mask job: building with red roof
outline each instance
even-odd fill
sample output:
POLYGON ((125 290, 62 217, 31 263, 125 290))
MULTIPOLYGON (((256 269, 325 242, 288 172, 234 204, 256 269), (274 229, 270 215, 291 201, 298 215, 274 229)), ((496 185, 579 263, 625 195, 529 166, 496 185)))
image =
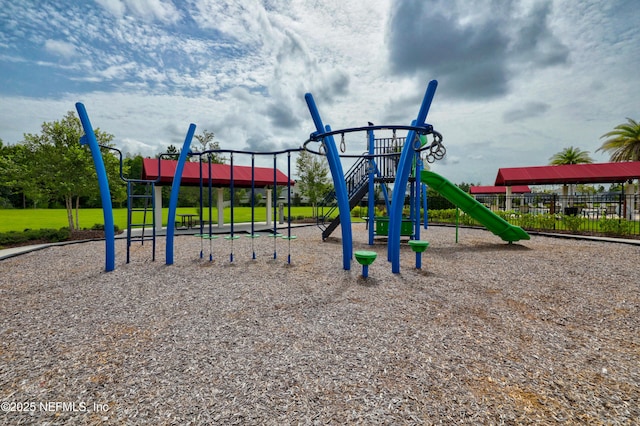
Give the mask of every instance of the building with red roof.
MULTIPOLYGON (((232 167, 228 164, 212 164, 197 161, 185 163, 180 184, 186 186, 209 186, 217 188, 218 212, 217 225, 221 226, 224 222, 223 215, 224 208, 223 189, 231 186, 231 175, 232 167)), ((272 186, 292 186, 296 183, 277 168, 257 167, 233 165, 233 184, 235 188, 252 188, 252 183, 257 190, 267 187, 264 199, 267 204, 265 223, 270 224, 272 219, 271 215, 272 191, 272 186)), ((157 181, 155 186, 156 196, 156 206, 155 210, 156 218, 156 225, 159 229, 162 223, 162 199, 161 192, 162 186, 172 185, 178 161, 161 159, 145 158, 143 162, 142 180, 157 181)))
MULTIPOLYGON (((231 183, 231 166, 227 164, 212 164, 210 169, 208 162, 186 162, 184 168, 180 185, 193 186, 199 186, 202 180, 204 186, 209 186, 209 170, 211 169, 211 187, 229 187, 231 183)), ((172 160, 145 158, 143 162, 143 171, 142 180, 158 180, 158 185, 171 185, 177 165, 177 160, 172 160)), ((285 174, 276 168, 274 177, 274 169, 265 167, 254 167, 253 176, 256 188, 268 186, 273 186, 275 181, 277 186, 295 185, 295 181, 289 179, 285 174)), ((252 184, 252 166, 233 165, 233 179, 234 187, 243 188, 250 188, 252 184)))

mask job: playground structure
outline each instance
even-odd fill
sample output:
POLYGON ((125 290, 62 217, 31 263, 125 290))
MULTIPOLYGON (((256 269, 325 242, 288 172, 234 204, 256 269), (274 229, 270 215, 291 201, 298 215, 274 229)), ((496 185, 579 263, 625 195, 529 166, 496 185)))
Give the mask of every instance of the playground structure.
MULTIPOLYGON (((410 126, 394 125, 369 126, 334 130, 323 122, 312 95, 306 94, 305 99, 316 129, 301 148, 270 152, 257 152, 230 150, 214 150, 195 153, 189 151, 196 125, 190 125, 179 156, 172 181, 166 237, 166 265, 173 264, 176 209, 183 171, 189 155, 200 155, 200 238, 213 240, 211 202, 209 206, 208 232, 204 232, 203 209, 203 189, 206 181, 210 200, 212 190, 211 161, 209 156, 207 179, 203 173, 204 156, 211 153, 230 153, 230 191, 234 192, 234 154, 251 155, 251 188, 252 216, 250 238, 257 238, 254 226, 255 155, 272 155, 274 159, 274 206, 277 198, 277 175, 276 160, 278 155, 287 154, 287 203, 289 210, 286 236, 279 235, 275 221, 271 236, 289 240, 289 264, 291 260, 290 242, 296 237, 291 234, 291 153, 305 150, 326 157, 335 189, 328 197, 334 199, 338 215, 327 224, 322 220, 323 240, 341 224, 343 259, 343 269, 350 270, 353 257, 351 210, 368 193, 369 245, 373 245, 376 230, 387 235, 387 259, 391 264, 393 273, 400 273, 400 250, 401 236, 409 236, 411 241, 420 241, 421 211, 422 199, 425 229, 427 224, 426 185, 429 185, 508 243, 530 238, 521 228, 512 225, 497 216, 476 200, 439 175, 423 170, 423 161, 432 162, 443 158, 446 152, 440 135, 425 121, 438 84, 434 79, 428 85, 417 116, 410 126), (334 135, 341 135, 341 151, 345 151, 344 135, 358 132, 367 132, 367 154, 355 155, 339 154, 334 135), (381 184, 388 216, 381 218, 375 216, 375 183, 381 184), (393 138, 375 140, 376 130, 393 131, 393 138), (347 173, 343 172, 341 158, 357 158, 347 173), (408 184, 410 217, 403 217, 408 184), (393 183, 393 192, 390 201, 385 183, 393 183), (397 138, 396 131, 407 131, 406 138, 397 138), (428 144, 427 135, 432 135, 433 141, 428 144), (314 143, 320 144, 316 151, 311 147, 314 143)), ((76 107, 85 132, 80 143, 89 145, 95 163, 103 205, 106 247, 105 270, 110 271, 115 268, 115 251, 112 208, 108 183, 100 151, 84 105, 77 103, 76 107)), ((127 180, 129 204, 127 254, 128 263, 132 226, 142 226, 143 232, 140 242, 145 242, 144 227, 146 219, 140 224, 132 224, 133 200, 132 184, 153 186, 158 180, 127 180)), ((416 269, 421 267, 420 254, 429 246, 426 242, 411 245, 416 254, 416 269)), ((234 233, 233 201, 231 207, 231 232, 227 238, 231 243, 230 261, 233 262, 233 240, 239 237, 234 233)), ((154 188, 145 196, 155 209, 154 188)), ((155 260, 155 214, 154 213, 152 237, 155 260)), ((368 272, 361 256, 355 256, 363 266, 363 276, 368 272)), ((376 259, 366 255, 365 263, 376 259)), ((274 260, 276 255, 274 238, 274 260)), ((205 256, 201 248, 200 257, 205 256)))
MULTIPOLYGON (((173 265, 177 202, 183 174, 186 166, 194 166, 199 172, 198 181, 200 192, 199 217, 198 221, 200 233, 194 234, 203 240, 209 240, 209 260, 213 261, 212 240, 219 238, 214 233, 212 213, 212 194, 214 179, 218 184, 221 177, 212 172, 211 153, 230 154, 230 165, 215 165, 226 170, 232 200, 233 201, 236 181, 251 188, 251 225, 248 237, 252 239, 252 258, 257 259, 253 241, 261 235, 256 232, 255 209, 256 169, 260 169, 262 183, 268 183, 273 186, 267 190, 267 201, 275 206, 278 198, 278 186, 286 186, 287 192, 288 218, 286 235, 279 233, 276 221, 272 221, 273 226, 270 230, 273 241, 273 258, 277 259, 276 238, 281 238, 288 241, 288 253, 287 262, 291 264, 291 241, 297 238, 291 234, 290 210, 291 204, 291 152, 299 152, 302 148, 268 152, 258 152, 234 150, 209 150, 201 152, 194 152, 189 149, 196 125, 191 124, 177 161, 167 161, 162 158, 170 154, 161 154, 156 160, 148 159, 144 163, 155 164, 152 178, 131 179, 124 177, 122 167, 122 153, 119 149, 98 145, 91 129, 91 125, 83 105, 79 103, 76 106, 86 133, 80 143, 89 145, 94 155, 94 164, 97 160, 104 170, 100 149, 114 150, 120 157, 120 177, 127 183, 127 249, 126 262, 130 263, 130 249, 133 242, 152 241, 152 260, 155 260, 157 230, 162 220, 161 210, 158 206, 160 198, 159 184, 163 178, 163 163, 165 169, 174 168, 171 178, 171 188, 166 233, 166 265, 173 265), (268 169, 255 167, 255 155, 273 156, 272 181, 266 178, 265 173, 268 169), (234 156, 240 154, 251 155, 251 167, 234 165, 234 156), (277 169, 277 157, 283 154, 287 154, 287 176, 277 169), (143 194, 135 193, 134 188, 141 184, 144 188, 143 194), (204 205, 204 188, 208 189, 208 206, 204 205), (200 157, 198 162, 187 162, 187 157, 200 157), (135 220, 134 213, 141 213, 141 219, 135 220), (135 236, 133 230, 140 229, 140 235, 135 236), (208 219, 205 219, 205 207, 208 207, 208 219), (151 236, 145 235, 150 224, 151 236), (234 174, 239 172, 241 176, 235 177, 234 174), (139 206, 141 200, 144 206, 139 206)), ((109 232, 105 231, 105 239, 109 241, 106 247, 105 271, 112 271, 115 267, 115 255, 113 225, 109 232)), ((234 218, 234 203, 230 202, 231 218, 229 233, 225 238, 230 244, 229 262, 234 262, 233 242, 238 238, 234 218)), ((105 223, 113 222, 113 213, 110 204, 102 204, 105 223)), ((101 194, 109 194, 108 183, 105 175, 99 181, 101 194)), ((218 206, 219 210, 218 224, 222 223, 222 200, 220 196, 218 206)), ((204 258, 204 244, 201 244, 200 258, 204 258)), ((97 164, 96 170, 100 170, 97 164)))

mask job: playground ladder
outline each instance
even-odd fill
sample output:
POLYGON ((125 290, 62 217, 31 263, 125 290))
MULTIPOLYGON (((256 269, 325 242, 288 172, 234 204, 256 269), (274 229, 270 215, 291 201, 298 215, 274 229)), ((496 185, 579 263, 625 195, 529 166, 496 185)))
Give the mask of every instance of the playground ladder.
POLYGON ((140 242, 143 246, 145 241, 152 241, 152 261, 155 261, 156 238, 155 209, 155 185, 154 181, 138 180, 127 180, 128 217, 127 218, 127 257, 126 262, 130 263, 130 247, 133 242, 140 242), (147 235, 148 215, 151 214, 151 219, 152 235, 147 235), (140 234, 135 236, 131 235, 133 229, 140 229, 140 234), (142 188, 142 191, 136 191, 136 188, 142 188))

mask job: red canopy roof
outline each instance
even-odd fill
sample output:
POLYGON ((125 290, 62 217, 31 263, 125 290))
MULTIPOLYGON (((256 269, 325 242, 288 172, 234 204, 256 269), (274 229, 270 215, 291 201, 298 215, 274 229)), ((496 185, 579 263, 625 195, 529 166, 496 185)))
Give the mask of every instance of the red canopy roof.
POLYGON ((500 168, 496 178, 495 185, 505 186, 524 185, 568 184, 589 183, 617 183, 632 179, 640 178, 640 161, 634 162, 624 162, 545 166, 510 168, 500 168))
MULTIPOLYGON (((158 178, 160 169, 160 183, 172 184, 177 164, 177 160, 161 160, 149 158, 143 159, 143 174, 142 179, 149 180, 154 180, 158 178)), ((209 164, 198 162, 186 162, 184 168, 181 183, 183 185, 200 185, 200 169, 202 166, 202 179, 205 186, 209 184, 209 164)), ((227 164, 211 164, 211 180, 212 186, 230 186, 230 180, 231 166, 227 164)), ((233 175, 234 186, 241 187, 250 188, 252 180, 252 168, 249 166, 237 166, 233 165, 233 175)), ((254 167, 254 178, 256 187, 262 187, 274 184, 274 168, 254 167)), ((290 182, 285 174, 276 169, 276 179, 277 185, 286 185, 290 182)), ((294 185, 295 183, 292 179, 289 184, 294 185)))
MULTIPOLYGON (((470 186, 470 194, 505 194, 507 186, 470 186)), ((511 193, 530 193, 531 191, 529 187, 525 185, 521 185, 517 186, 511 186, 511 193)))

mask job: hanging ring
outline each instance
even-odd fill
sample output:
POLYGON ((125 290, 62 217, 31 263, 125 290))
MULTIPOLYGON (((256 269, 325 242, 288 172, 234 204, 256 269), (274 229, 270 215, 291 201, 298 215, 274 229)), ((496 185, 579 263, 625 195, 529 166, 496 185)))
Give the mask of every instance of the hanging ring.
POLYGON ((346 150, 346 145, 344 135, 344 133, 342 133, 341 136, 340 149, 343 154, 346 150))
POLYGON ((413 145, 413 149, 416 151, 420 150, 421 146, 420 144, 421 142, 419 137, 417 133, 416 133, 414 138, 413 145))

